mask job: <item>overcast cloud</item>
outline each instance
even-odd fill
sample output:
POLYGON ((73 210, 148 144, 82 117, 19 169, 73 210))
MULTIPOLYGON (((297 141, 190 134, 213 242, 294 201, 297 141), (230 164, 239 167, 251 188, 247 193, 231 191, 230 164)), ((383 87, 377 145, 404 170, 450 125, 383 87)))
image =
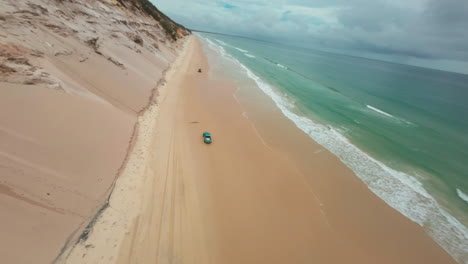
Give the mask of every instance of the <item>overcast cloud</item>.
MULTIPOLYGON (((419 59, 439 60, 443 63, 455 60, 466 66, 468 61, 468 0, 305 0, 248 0, 226 1, 200 0, 152 0, 156 6, 176 21, 189 28, 231 34, 247 36, 308 47, 358 51, 395 56, 404 56, 419 59)), ((467 68, 461 72, 468 72, 467 68)))

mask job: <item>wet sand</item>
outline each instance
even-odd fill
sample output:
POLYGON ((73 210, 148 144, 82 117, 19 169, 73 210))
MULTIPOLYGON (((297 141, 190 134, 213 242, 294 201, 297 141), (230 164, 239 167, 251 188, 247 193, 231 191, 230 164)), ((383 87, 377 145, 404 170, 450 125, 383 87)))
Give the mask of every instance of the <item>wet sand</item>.
POLYGON ((306 263, 454 263, 450 256, 426 235, 421 228, 387 205, 377 197, 340 161, 298 129, 277 110, 271 101, 259 91, 235 98, 236 87, 232 81, 212 75, 200 42, 191 37, 168 77, 168 82, 161 90, 157 106, 153 106, 138 120, 141 128, 136 144, 122 175, 118 180, 108 208, 98 220, 88 239, 78 244, 67 259, 71 263, 306 263), (203 143, 202 134, 205 130, 213 134, 213 142, 210 146, 203 143), (243 115, 246 110, 250 119, 243 115), (202 67, 202 74, 196 71, 202 67))

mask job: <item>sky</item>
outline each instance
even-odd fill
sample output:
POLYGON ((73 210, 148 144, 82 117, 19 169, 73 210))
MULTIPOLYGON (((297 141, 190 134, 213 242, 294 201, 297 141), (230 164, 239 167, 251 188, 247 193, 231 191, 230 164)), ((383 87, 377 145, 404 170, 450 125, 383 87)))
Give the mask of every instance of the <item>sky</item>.
POLYGON ((468 74, 468 0, 235 0, 218 1, 214 0, 151 0, 158 8, 177 22, 191 29, 195 29, 250 37, 297 46, 333 51, 354 55, 436 68, 468 74))

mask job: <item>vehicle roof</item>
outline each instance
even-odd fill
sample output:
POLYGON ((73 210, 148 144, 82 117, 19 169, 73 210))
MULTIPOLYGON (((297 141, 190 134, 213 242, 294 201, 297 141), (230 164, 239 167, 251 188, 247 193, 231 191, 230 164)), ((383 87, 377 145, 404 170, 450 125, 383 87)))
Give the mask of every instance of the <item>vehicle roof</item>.
POLYGON ((210 133, 208 132, 204 132, 203 135, 206 136, 210 136, 210 133))

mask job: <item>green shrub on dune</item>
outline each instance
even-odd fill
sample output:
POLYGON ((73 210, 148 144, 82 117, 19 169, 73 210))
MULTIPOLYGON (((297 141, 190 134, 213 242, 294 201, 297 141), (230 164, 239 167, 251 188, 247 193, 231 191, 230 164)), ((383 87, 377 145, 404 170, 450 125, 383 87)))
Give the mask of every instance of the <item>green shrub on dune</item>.
POLYGON ((127 3, 130 3, 133 7, 138 9, 152 17, 154 20, 158 21, 165 31, 167 35, 171 37, 175 42, 179 38, 190 34, 190 31, 181 25, 177 23, 172 20, 167 16, 156 8, 149 0, 116 0, 124 7, 128 8, 127 3))

